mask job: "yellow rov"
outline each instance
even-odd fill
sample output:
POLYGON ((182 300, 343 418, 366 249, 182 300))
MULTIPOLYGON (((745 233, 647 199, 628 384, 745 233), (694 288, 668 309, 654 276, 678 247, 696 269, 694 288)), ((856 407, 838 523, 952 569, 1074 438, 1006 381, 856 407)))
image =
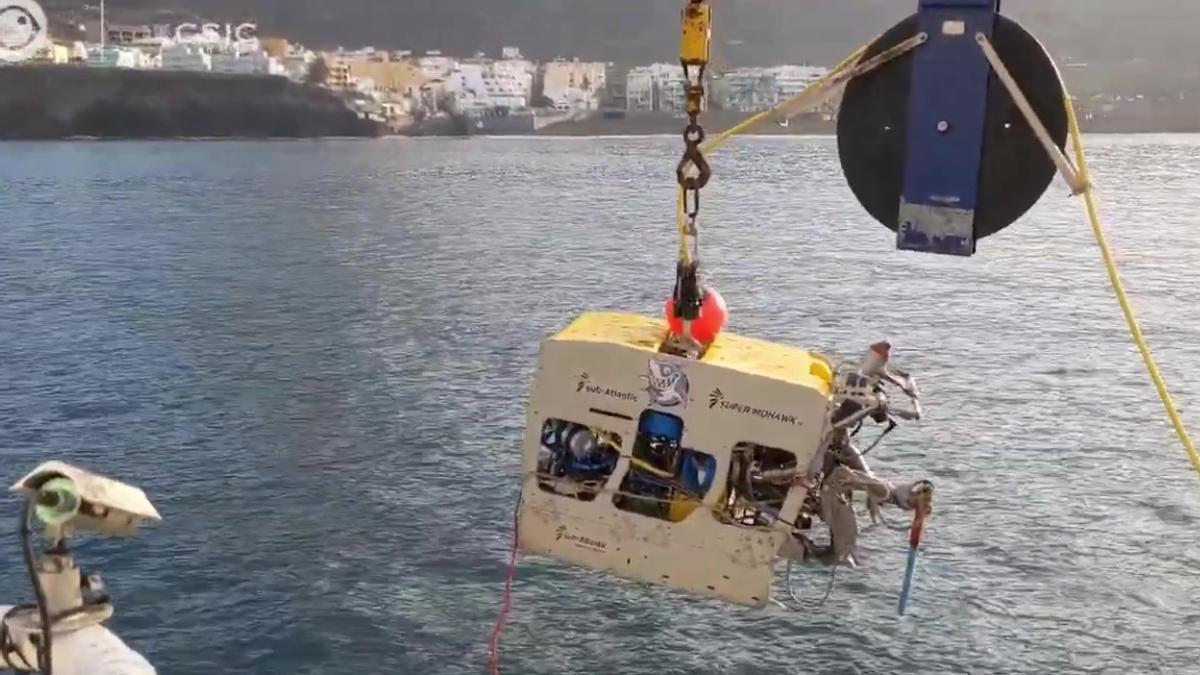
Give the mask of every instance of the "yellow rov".
POLYGON ((720 334, 699 360, 675 357, 659 352, 669 332, 665 321, 629 314, 588 312, 542 344, 523 443, 524 483, 518 513, 518 547, 524 552, 545 555, 572 564, 740 604, 760 607, 768 601, 775 561, 790 538, 788 523, 794 523, 808 494, 795 477, 803 475, 824 437, 835 369, 827 358, 809 351, 731 334, 720 334))

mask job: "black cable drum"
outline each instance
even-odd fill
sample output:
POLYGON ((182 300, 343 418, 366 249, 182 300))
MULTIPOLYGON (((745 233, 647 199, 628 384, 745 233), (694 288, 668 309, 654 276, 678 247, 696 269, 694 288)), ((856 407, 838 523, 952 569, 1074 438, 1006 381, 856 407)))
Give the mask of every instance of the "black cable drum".
MULTIPOLYGON (((898 212, 905 178, 909 90, 914 52, 927 47, 923 45, 847 84, 840 107, 837 128, 838 151, 843 172, 854 195, 871 216, 893 231, 898 229, 898 212)), ((994 71, 990 68, 984 134, 974 226, 976 240, 1003 230, 1027 212, 1043 196, 1057 169, 994 71)), ((1055 64, 1041 43, 1017 22, 998 14, 991 43, 1059 148, 1064 148, 1069 128, 1064 102, 1065 88, 1055 64)), ((913 14, 879 37, 860 58, 860 63, 919 33, 918 14, 913 14)))

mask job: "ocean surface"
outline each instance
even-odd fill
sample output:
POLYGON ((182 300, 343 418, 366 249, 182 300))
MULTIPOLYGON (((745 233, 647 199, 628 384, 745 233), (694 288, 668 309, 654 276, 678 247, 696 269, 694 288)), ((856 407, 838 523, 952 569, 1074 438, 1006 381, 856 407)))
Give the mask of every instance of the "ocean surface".
MULTIPOLYGON (((0 481, 7 486, 44 459, 72 460, 143 487, 165 518, 129 541, 82 537, 75 553, 86 570, 103 572, 116 602, 115 630, 166 674, 484 673, 488 636, 501 604, 520 469, 519 443, 539 340, 585 310, 606 308, 658 314, 673 282, 673 181, 679 138, 648 138, 222 142, 0 143, 0 481)), ((520 560, 501 658, 503 673, 1195 673, 1200 666, 1200 487, 1131 342, 1078 199, 1057 179, 1038 206, 967 259, 898 252, 891 233, 865 216, 842 180, 832 138, 753 138, 736 141, 713 157, 715 177, 703 194, 701 244, 705 270, 731 306, 730 330, 856 357, 875 339, 891 339, 897 364, 919 376, 928 416, 872 453, 874 469, 893 479, 931 478, 939 490, 908 617, 895 616, 906 548, 903 534, 876 527, 863 534, 863 569, 841 573, 823 609, 743 609, 535 559, 520 560)), ((1186 420, 1200 424, 1200 136, 1089 137, 1102 215, 1142 326, 1186 420)), ((19 502, 0 499, 0 601, 30 600, 15 532, 19 502)), ((794 582, 810 602, 824 593, 827 571, 806 569, 794 582)))

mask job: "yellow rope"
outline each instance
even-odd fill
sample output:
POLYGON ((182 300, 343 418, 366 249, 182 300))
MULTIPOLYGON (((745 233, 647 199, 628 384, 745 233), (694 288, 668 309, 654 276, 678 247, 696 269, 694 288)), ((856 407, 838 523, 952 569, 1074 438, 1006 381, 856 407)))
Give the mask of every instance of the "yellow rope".
POLYGON ((1064 99, 1070 134, 1074 148, 1077 168, 1086 187, 1083 193, 1088 217, 1112 286, 1124 315, 1133 340, 1140 352, 1146 367, 1161 399, 1170 420, 1187 453, 1194 468, 1200 474, 1200 456, 1188 433, 1167 389, 1131 308, 1100 222, 1093 195, 1080 132, 1074 108, 1069 95, 1064 99))
POLYGON ((858 60, 867 49, 869 45, 864 45, 845 58, 824 76, 807 87, 801 92, 769 110, 763 111, 752 116, 716 136, 701 146, 702 151, 706 153, 714 151, 732 136, 743 133, 757 124, 769 118, 780 110, 785 108, 792 102, 806 95, 811 91, 822 86, 858 60))
MULTIPOLYGON (((714 151, 732 137, 742 133, 774 115, 794 102, 817 88, 825 86, 827 82, 855 63, 867 50, 870 43, 862 46, 841 61, 823 77, 811 84, 798 94, 767 110, 758 113, 746 119, 705 142, 700 148, 705 155, 714 151)), ((683 187, 677 187, 677 226, 679 237, 679 259, 689 263, 689 255, 686 244, 686 223, 683 187)))
MULTIPOLYGON (((1189 435, 1168 391, 1131 308, 1098 216, 1083 149, 1082 140, 1074 107, 1068 94, 1064 101, 1078 171, 1082 182, 1086 187, 1083 192, 1087 213, 1108 274, 1133 340, 1138 348, 1171 422, 1187 453, 1194 468, 1200 475, 1200 455, 1189 435)), ((775 114, 815 88, 825 86, 826 82, 858 60, 868 48, 869 43, 856 50, 840 62, 823 77, 792 98, 768 110, 756 114, 707 141, 700 149, 706 154, 714 151, 732 137, 742 133, 775 114)), ((686 244, 686 226, 682 188, 677 188, 677 224, 680 237, 679 258, 685 262, 689 259, 686 244)))

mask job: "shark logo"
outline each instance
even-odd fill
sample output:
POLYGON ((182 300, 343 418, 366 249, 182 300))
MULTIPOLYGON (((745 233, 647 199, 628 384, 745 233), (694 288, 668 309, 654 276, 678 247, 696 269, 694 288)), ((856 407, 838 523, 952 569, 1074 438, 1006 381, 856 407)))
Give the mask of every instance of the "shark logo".
POLYGON ((651 403, 663 407, 686 406, 688 401, 689 387, 689 380, 681 365, 676 363, 657 359, 650 359, 647 375, 641 377, 647 382, 646 390, 649 394, 651 403))
POLYGON ((709 409, 715 408, 715 407, 724 400, 724 394, 719 388, 715 388, 710 394, 708 398, 709 402, 709 409))
POLYGON ((579 379, 577 386, 576 392, 578 393, 583 391, 584 387, 587 386, 589 379, 589 375, 585 372, 580 374, 579 379))

